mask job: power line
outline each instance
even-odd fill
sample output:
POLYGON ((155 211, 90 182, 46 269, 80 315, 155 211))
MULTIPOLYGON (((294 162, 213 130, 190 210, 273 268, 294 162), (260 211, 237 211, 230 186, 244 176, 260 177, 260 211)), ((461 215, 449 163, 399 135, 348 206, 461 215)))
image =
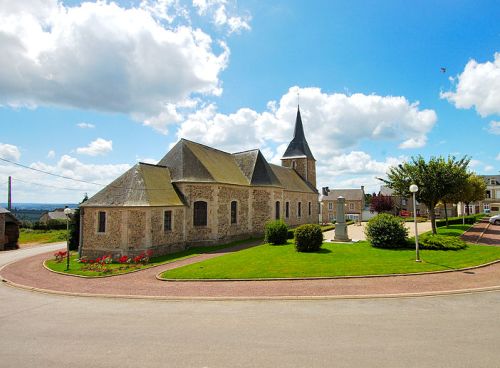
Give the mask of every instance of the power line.
POLYGON ((84 183, 89 184, 101 186, 106 186, 103 184, 87 181, 73 178, 48 172, 46 171, 34 168, 18 163, 2 158, 0 158, 0 160, 20 167, 49 175, 70 180, 84 183))
POLYGON ((12 179, 16 181, 22 182, 28 184, 36 185, 46 187, 58 189, 76 191, 81 191, 85 192, 87 190, 83 189, 71 188, 61 187, 45 184, 27 181, 17 178, 13 177, 12 179))
MULTIPOLYGON (((0 156, 0 160, 20 167, 38 172, 56 177, 62 178, 68 180, 89 184, 105 187, 106 185, 104 184, 87 181, 56 174, 39 169, 34 168, 2 158, 0 156)), ((164 190, 167 188, 140 188, 126 187, 109 184, 107 185, 111 187, 117 189, 123 189, 129 191, 149 191, 160 190, 164 190)), ((57 189, 78 190, 82 190, 76 188, 72 189, 68 188, 59 188, 57 189)), ((47 185, 27 182, 26 183, 45 186, 51 186, 47 185)), ((19 181, 24 181, 19 179, 15 179, 19 181)), ((51 187, 58 188, 53 186, 51 187)))

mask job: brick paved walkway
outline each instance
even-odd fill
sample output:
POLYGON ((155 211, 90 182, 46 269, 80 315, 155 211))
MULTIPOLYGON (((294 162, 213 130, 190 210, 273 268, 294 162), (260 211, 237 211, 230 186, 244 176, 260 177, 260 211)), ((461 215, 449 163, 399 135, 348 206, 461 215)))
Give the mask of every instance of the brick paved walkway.
POLYGON ((482 221, 477 223, 461 236, 466 242, 488 245, 500 246, 500 226, 496 225, 490 224, 487 219, 483 219, 482 221))
POLYGON ((90 279, 66 276, 50 272, 43 267, 43 260, 50 257, 51 253, 42 254, 24 259, 6 266, 0 273, 2 277, 13 283, 27 287, 67 293, 127 296, 146 296, 170 298, 200 297, 211 298, 246 298, 348 296, 403 294, 444 292, 471 289, 500 287, 500 263, 472 270, 437 274, 382 277, 311 280, 249 281, 229 281, 171 282, 159 281, 154 277, 161 272, 223 254, 223 252, 206 254, 134 273, 113 277, 90 279))

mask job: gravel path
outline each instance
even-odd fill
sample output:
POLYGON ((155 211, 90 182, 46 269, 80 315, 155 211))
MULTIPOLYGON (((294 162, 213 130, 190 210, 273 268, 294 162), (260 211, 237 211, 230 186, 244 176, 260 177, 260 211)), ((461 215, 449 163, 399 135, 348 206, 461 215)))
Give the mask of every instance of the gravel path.
MULTIPOLYGON (((367 222, 362 222, 361 224, 357 223, 358 224, 352 224, 348 226, 348 236, 354 241, 366 240, 365 231, 366 226, 367 222)), ((430 221, 427 222, 417 223, 418 230, 419 234, 425 232, 429 231, 432 229, 430 221)), ((406 222, 405 225, 409 231, 409 236, 411 237, 415 235, 415 230, 414 232, 415 227, 413 222, 406 222)), ((333 241, 335 234, 335 230, 331 230, 324 233, 324 238, 329 241, 333 241)))

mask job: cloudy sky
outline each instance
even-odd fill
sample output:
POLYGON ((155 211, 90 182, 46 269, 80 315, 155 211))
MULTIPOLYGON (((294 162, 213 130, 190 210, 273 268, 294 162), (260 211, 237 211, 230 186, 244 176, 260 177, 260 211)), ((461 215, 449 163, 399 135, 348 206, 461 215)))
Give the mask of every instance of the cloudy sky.
POLYGON ((86 191, 91 195, 139 161, 156 162, 182 137, 231 152, 260 148, 269 161, 277 163, 292 137, 298 99, 308 142, 317 160, 318 187, 351 188, 363 185, 370 191, 378 191, 377 176, 383 176, 388 167, 416 155, 471 155, 471 168, 479 174, 499 174, 500 168, 500 1, 492 1, 426 1, 412 2, 411 6, 402 1, 194 0, 138 0, 89 2, 46 0, 0 1, 0 158, 43 171, 79 180, 68 180, 0 161, 0 202, 6 202, 7 176, 13 176, 13 202, 79 202, 86 191))

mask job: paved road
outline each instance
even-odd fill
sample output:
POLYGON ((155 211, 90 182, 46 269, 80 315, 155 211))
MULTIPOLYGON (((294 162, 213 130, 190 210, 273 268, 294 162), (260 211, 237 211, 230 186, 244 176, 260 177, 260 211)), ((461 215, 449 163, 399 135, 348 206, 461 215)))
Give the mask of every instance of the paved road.
MULTIPOLYGON (((497 367, 500 359, 498 344, 500 337, 500 292, 489 292, 464 295, 394 299, 308 301, 184 301, 180 302, 72 297, 41 294, 0 285, 0 367, 270 367, 497 367)), ((0 253, 0 263, 40 251, 46 248, 0 253)))

